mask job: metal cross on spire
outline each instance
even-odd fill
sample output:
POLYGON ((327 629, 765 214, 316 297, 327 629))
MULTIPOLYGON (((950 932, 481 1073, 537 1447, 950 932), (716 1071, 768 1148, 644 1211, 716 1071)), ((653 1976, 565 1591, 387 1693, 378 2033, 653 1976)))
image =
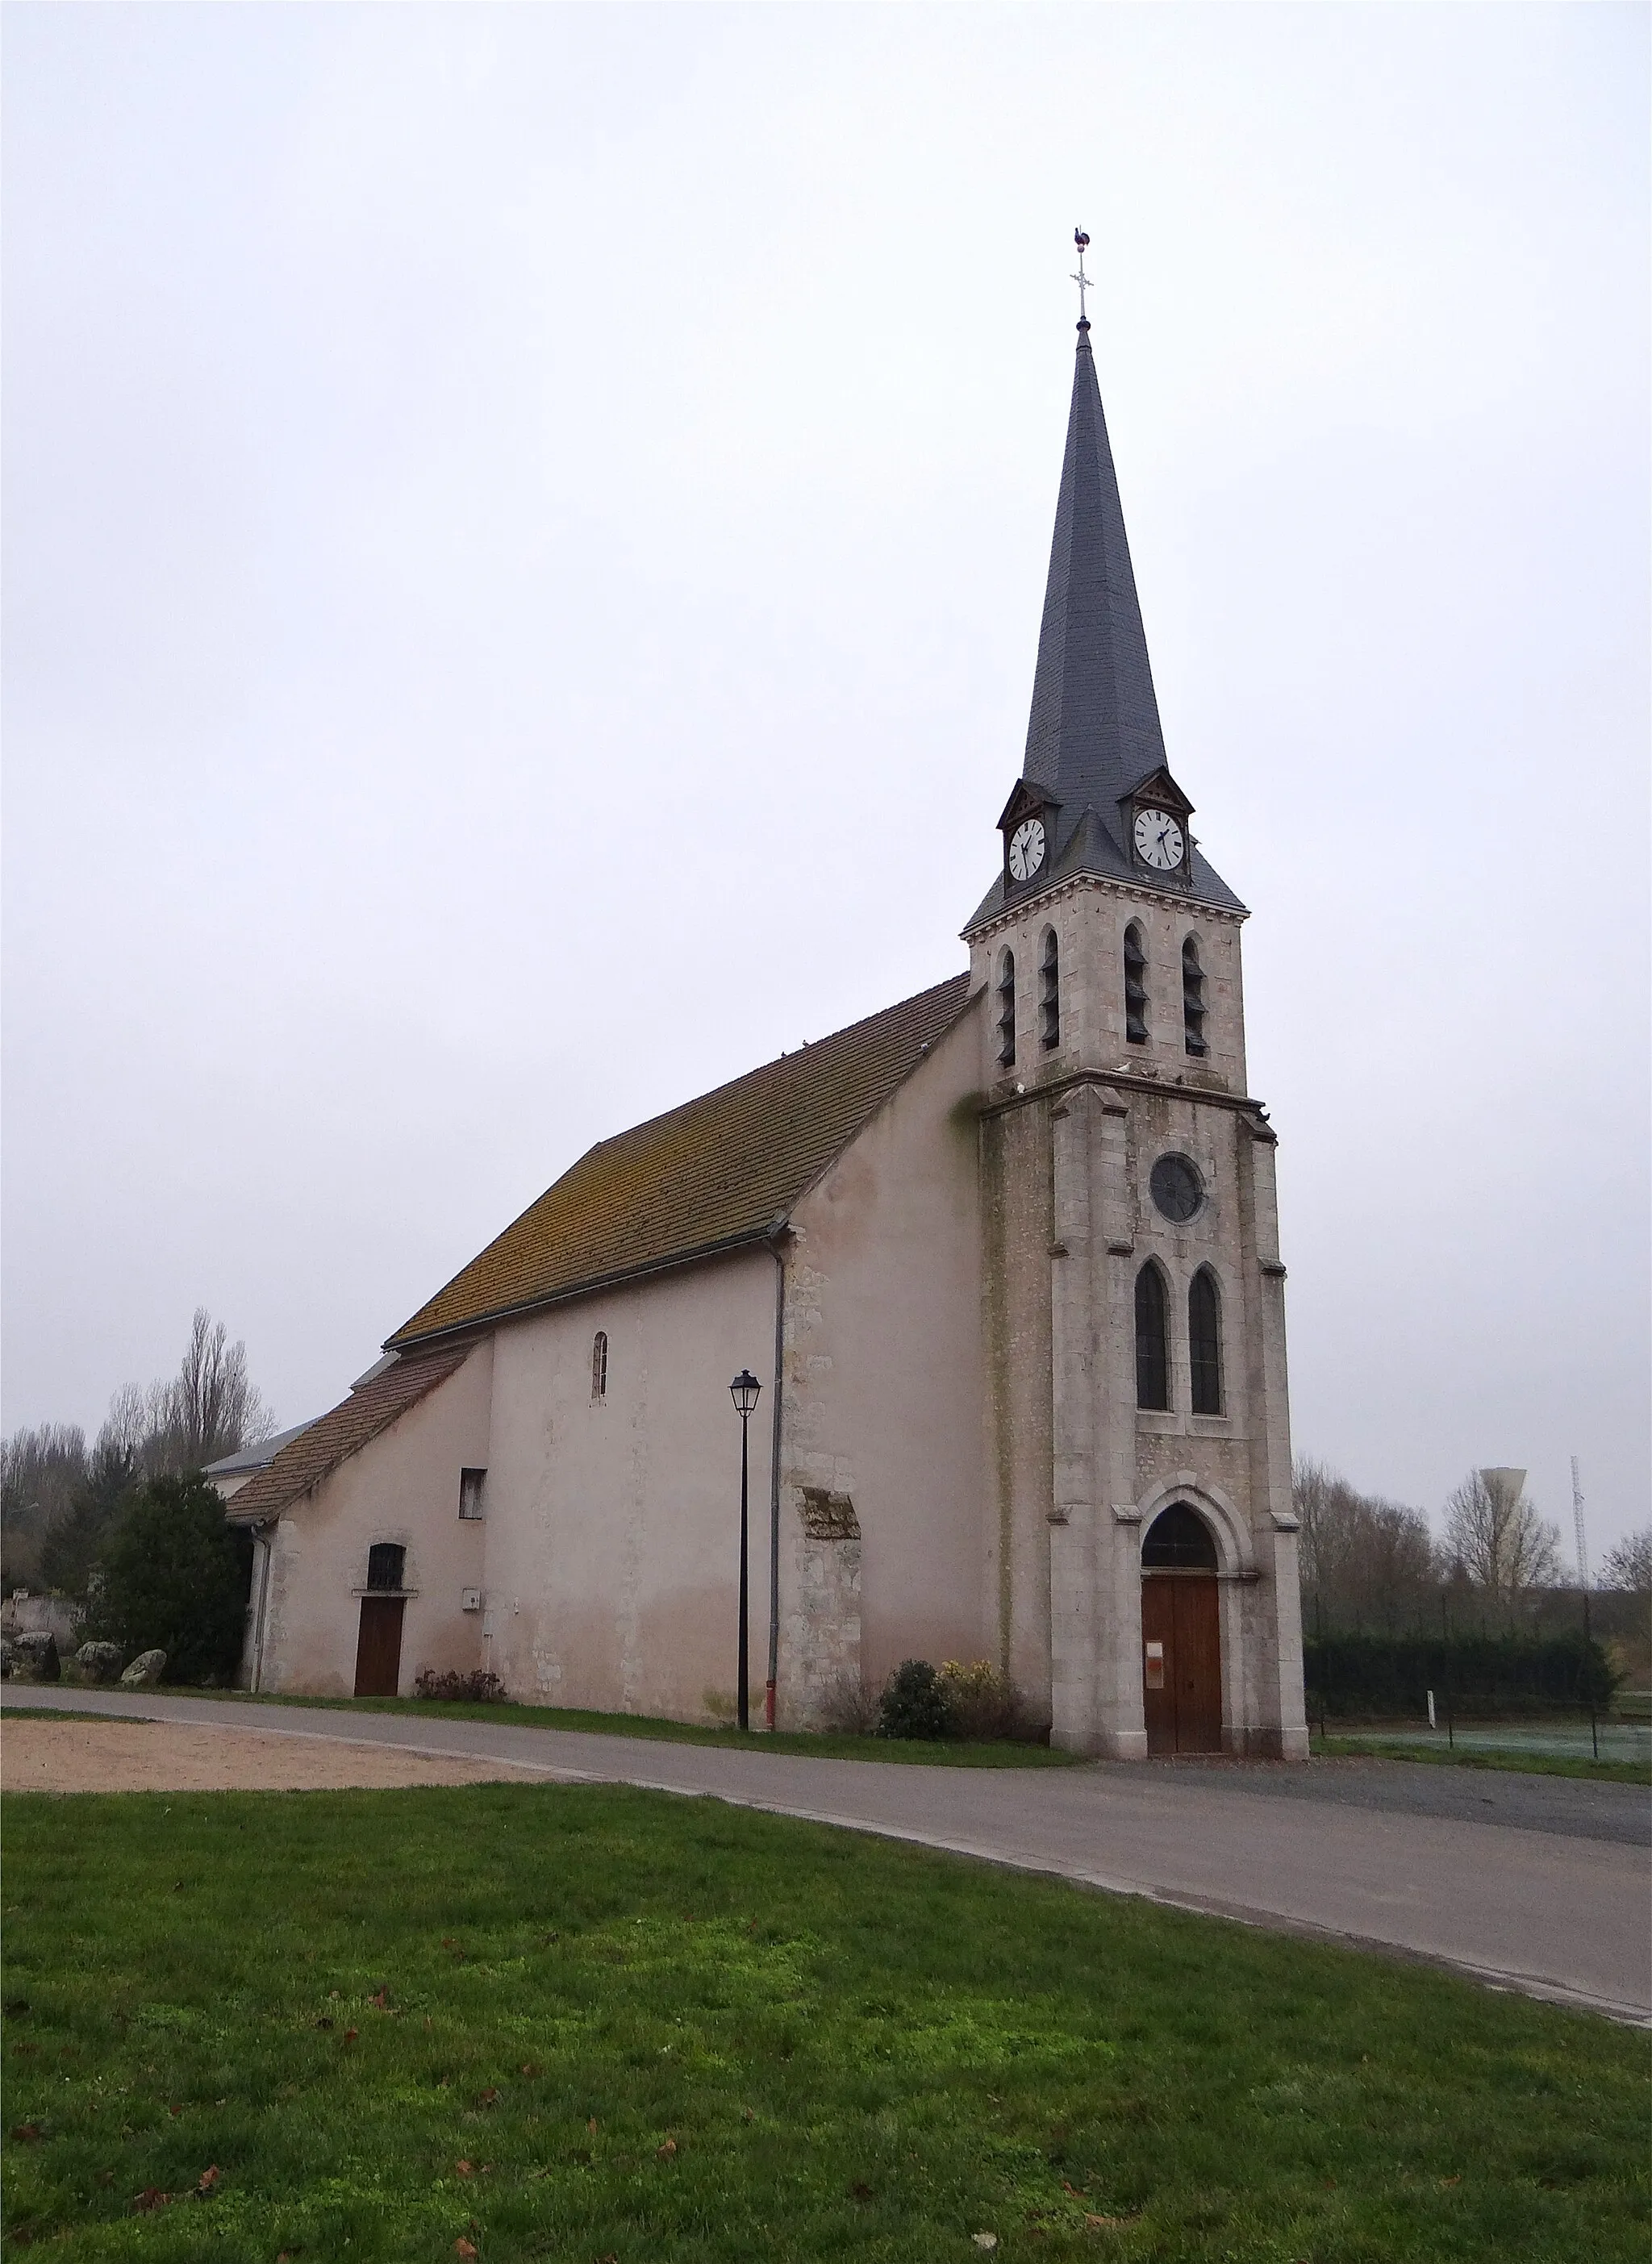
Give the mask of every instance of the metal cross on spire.
POLYGON ((1086 293, 1093 285, 1084 272, 1084 253, 1089 243, 1089 236, 1081 229, 1074 228, 1074 241, 1078 250, 1079 269, 1071 278, 1079 286, 1081 309, 1079 327, 1086 330, 1089 326, 1087 316, 1086 293))

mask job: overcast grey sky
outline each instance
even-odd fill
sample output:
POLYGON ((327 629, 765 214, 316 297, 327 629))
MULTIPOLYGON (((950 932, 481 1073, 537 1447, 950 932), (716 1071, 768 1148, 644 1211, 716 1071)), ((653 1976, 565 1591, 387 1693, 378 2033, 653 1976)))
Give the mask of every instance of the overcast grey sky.
POLYGON ((1598 1545, 1648 1514, 1648 22, 1642 7, 44 7, 12 2, 5 18, 5 1424, 98 1418, 116 1385, 172 1368, 198 1301, 225 1319, 284 1423, 331 1404, 389 1332, 593 1140, 948 974, 999 852, 992 824, 1020 764, 1071 374, 1073 225, 1091 231, 1096 348, 1171 758, 1215 864, 1244 896, 1252 1085, 1278 1128, 1297 1446, 1431 1513, 1471 1463, 1527 1464, 1540 1506, 1565 1520, 1576 1451, 1598 1545))

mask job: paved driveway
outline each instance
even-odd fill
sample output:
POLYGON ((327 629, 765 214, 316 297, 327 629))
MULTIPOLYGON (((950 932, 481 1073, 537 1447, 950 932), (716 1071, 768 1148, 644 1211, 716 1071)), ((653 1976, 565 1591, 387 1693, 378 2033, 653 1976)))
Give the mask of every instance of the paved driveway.
POLYGON ((32 1687, 6 1693, 5 1704, 134 1715, 512 1760, 557 1781, 617 1781, 706 1796, 882 1834, 1263 1925, 1338 1938, 1453 1966, 1492 1983, 1652 2024, 1652 1863, 1644 1842, 1648 1796, 1634 1789, 1525 1777, 1508 1781, 1392 1762, 1319 1763, 1295 1769, 1104 1766, 1058 1769, 972 1769, 809 1758, 656 1742, 485 1722, 32 1687))

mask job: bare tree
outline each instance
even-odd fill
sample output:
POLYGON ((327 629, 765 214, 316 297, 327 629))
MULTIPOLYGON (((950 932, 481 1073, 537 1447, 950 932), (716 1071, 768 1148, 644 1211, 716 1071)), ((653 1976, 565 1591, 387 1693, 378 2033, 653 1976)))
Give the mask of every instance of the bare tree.
POLYGON ((166 1428, 176 1470, 195 1470, 267 1433, 272 1426, 270 1413, 249 1376, 244 1342, 228 1343, 226 1328, 202 1307, 196 1310, 180 1368, 169 1390, 166 1428))
POLYGON ((1601 1564, 1601 1585, 1608 1588, 1630 1591, 1641 1595, 1652 1594, 1652 1526, 1627 1535, 1605 1554, 1601 1564))
POLYGON ((1447 1498, 1447 1546, 1455 1571, 1499 1604, 1510 1604, 1535 1586, 1557 1585, 1561 1577, 1559 1527, 1542 1518, 1525 1491, 1524 1470, 1494 1469, 1472 1471, 1447 1498))
POLYGON ((41 1546, 54 1524, 66 1513, 73 1497, 84 1480, 88 1463, 84 1434, 78 1426, 50 1424, 21 1430, 0 1443, 0 1547, 4 1555, 4 1579, 8 1583, 32 1584, 40 1578, 41 1546))
POLYGON ((1415 1622, 1430 1599, 1437 1573, 1436 1552, 1426 1520, 1419 1511, 1373 1496, 1366 1496, 1323 1464, 1303 1458, 1294 1466, 1294 1502, 1301 1527, 1299 1564, 1303 1586, 1334 1627, 1358 1627, 1390 1634, 1415 1622))

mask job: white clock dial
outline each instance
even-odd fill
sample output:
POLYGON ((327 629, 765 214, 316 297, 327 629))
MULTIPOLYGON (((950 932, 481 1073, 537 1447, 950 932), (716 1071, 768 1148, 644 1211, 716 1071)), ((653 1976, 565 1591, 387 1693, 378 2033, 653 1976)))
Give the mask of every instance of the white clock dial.
POLYGON ((1182 865, 1187 847, 1181 825, 1172 815, 1161 809, 1148 808, 1138 811, 1133 824, 1133 842, 1138 853, 1145 862, 1159 870, 1170 871, 1182 865))
POLYGON ((1045 852, 1045 831, 1042 821, 1030 817, 1018 826, 1011 838, 1008 852, 1008 865, 1012 878, 1019 882, 1035 874, 1043 863, 1045 852))

